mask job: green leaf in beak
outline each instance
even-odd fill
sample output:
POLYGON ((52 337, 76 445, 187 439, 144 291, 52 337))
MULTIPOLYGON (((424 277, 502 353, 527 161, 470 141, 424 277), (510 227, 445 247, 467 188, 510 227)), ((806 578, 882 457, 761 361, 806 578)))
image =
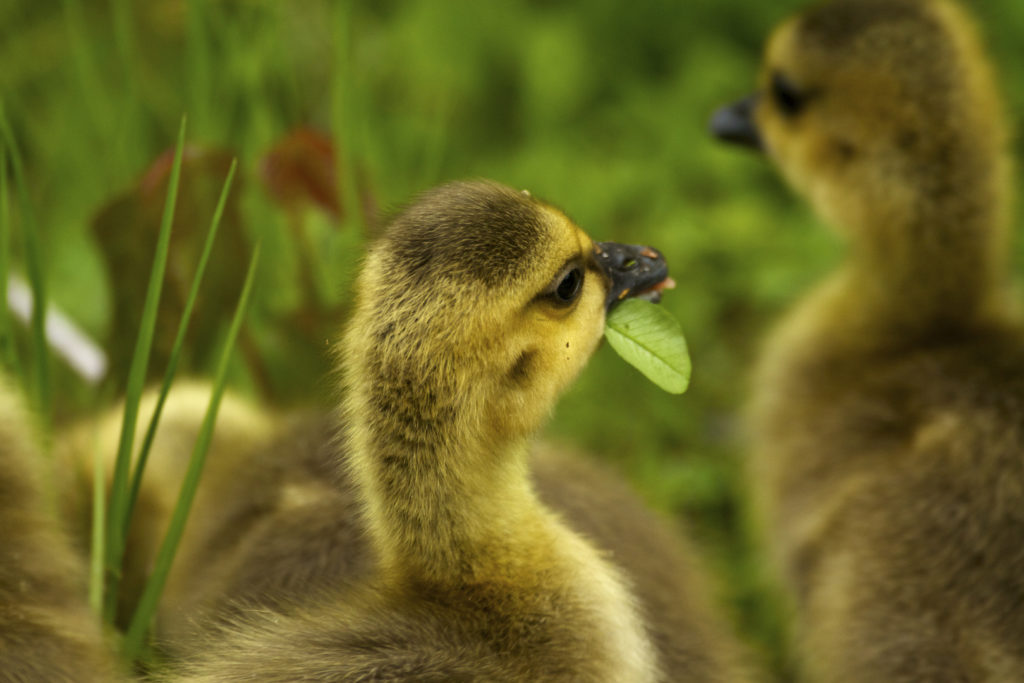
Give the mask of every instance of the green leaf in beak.
POLYGON ((658 386, 669 393, 682 394, 688 386, 691 373, 691 364, 685 339, 678 321, 662 307, 643 300, 628 299, 612 310, 606 319, 605 335, 613 349, 628 363, 632 365, 658 386))

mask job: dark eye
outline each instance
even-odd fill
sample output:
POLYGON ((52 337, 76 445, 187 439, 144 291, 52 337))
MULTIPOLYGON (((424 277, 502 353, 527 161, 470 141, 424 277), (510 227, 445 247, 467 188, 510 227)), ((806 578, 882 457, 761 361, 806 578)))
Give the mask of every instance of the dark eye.
POLYGON ((564 304, 568 304, 574 301, 581 292, 583 280, 583 273, 580 267, 574 267, 567 271, 557 285, 552 297, 559 303, 564 304))
POLYGON ((785 76, 777 72, 772 75, 771 90, 772 98, 783 113, 788 116, 794 116, 800 113, 806 102, 806 98, 785 76))

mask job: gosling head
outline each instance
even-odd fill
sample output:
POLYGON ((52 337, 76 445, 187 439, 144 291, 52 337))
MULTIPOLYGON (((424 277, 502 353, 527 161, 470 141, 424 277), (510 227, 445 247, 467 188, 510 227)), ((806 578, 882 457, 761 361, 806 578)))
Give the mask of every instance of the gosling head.
POLYGON ((959 214, 951 218, 966 221, 993 209, 1003 188, 1001 152, 1007 136, 995 83, 968 16, 947 0, 834 0, 784 22, 769 38, 757 93, 715 113, 710 126, 718 138, 763 149, 798 193, 805 195, 824 218, 839 229, 857 236, 891 226, 904 226, 932 209, 959 214), (952 207, 945 199, 955 197, 952 207))
POLYGON ((425 194, 401 214, 370 249, 357 286, 358 304, 343 347, 349 387, 364 411, 415 446, 474 435, 487 441, 516 439, 538 428, 557 398, 582 369, 602 337, 606 311, 620 298, 650 290, 668 277, 661 255, 649 248, 594 242, 559 210, 528 195, 492 182, 479 181, 449 183, 425 194))

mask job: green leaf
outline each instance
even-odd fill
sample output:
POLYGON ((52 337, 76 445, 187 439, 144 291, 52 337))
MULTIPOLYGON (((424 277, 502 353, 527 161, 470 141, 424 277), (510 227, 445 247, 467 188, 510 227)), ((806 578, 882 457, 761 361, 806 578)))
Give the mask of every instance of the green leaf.
POLYGON ((691 364, 685 339, 679 324, 664 308, 643 300, 628 298, 611 311, 606 320, 605 335, 613 349, 625 360, 658 386, 669 393, 682 394, 688 386, 691 372, 691 364))

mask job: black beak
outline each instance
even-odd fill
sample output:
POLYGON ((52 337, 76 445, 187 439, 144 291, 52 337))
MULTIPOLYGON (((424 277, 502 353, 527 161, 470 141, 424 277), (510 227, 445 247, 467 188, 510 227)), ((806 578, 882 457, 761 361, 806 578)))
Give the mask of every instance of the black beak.
POLYGON ((662 254, 651 247, 639 245, 628 245, 611 242, 597 242, 595 246, 595 258, 601 269, 611 282, 606 300, 606 310, 610 311, 618 302, 628 297, 642 298, 657 303, 661 297, 661 288, 654 288, 668 280, 668 267, 662 254))
POLYGON ((717 138, 721 140, 746 146, 759 150, 763 149, 761 137, 754 121, 754 111, 757 103, 758 95, 754 94, 732 104, 721 107, 713 115, 710 121, 710 130, 717 138))

